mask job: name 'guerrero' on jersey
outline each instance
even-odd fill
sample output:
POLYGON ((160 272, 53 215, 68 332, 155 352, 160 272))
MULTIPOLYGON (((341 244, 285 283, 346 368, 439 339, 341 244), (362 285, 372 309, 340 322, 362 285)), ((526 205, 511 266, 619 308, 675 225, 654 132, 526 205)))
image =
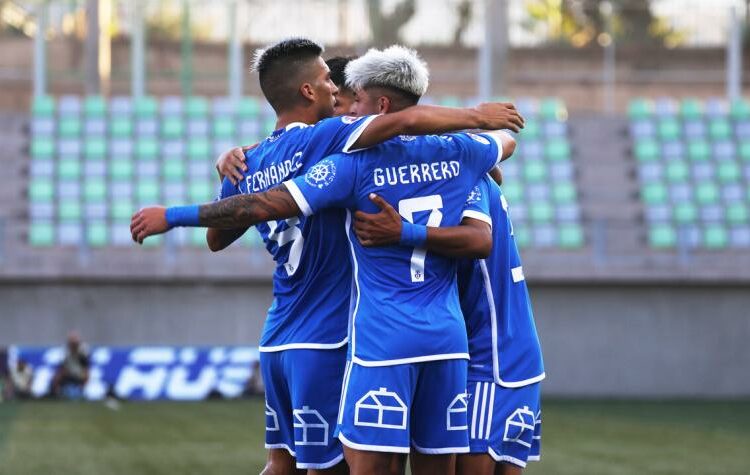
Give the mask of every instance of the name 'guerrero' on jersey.
POLYGON ((426 163, 412 164, 395 167, 375 168, 373 171, 373 181, 376 186, 381 187, 387 184, 393 186, 400 184, 406 185, 451 179, 460 175, 460 162, 455 161, 441 161, 430 163, 426 163))

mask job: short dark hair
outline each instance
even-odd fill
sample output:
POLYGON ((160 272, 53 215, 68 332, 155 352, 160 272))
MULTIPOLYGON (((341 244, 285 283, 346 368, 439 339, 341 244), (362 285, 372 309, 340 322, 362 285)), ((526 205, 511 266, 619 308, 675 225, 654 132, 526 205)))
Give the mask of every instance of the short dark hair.
POLYGON ((392 112, 399 111, 418 104, 420 97, 414 94, 399 88, 391 86, 376 85, 373 85, 365 87, 367 91, 378 96, 387 96, 391 101, 392 112))
POLYGON ((346 78, 345 69, 348 63, 356 58, 356 56, 335 56, 325 61, 331 72, 331 79, 338 88, 344 90, 342 89, 350 90, 346 83, 346 78))
POLYGON ((265 97, 277 113, 289 109, 298 100, 297 89, 304 78, 305 71, 310 62, 319 57, 323 51, 323 47, 309 39, 301 38, 291 38, 279 42, 258 53, 255 60, 254 69, 258 72, 261 89, 265 97))

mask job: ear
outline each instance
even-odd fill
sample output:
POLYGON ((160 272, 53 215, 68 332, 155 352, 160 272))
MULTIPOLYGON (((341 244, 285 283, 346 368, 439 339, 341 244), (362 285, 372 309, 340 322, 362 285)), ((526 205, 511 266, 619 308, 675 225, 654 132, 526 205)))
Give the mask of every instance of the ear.
POLYGON ((378 99, 378 109, 380 114, 384 114, 388 113, 391 107, 391 103, 390 99, 386 96, 380 96, 378 99))
POLYGON ((303 83, 300 87, 299 91, 303 98, 311 102, 315 102, 315 91, 313 87, 310 83, 303 83))

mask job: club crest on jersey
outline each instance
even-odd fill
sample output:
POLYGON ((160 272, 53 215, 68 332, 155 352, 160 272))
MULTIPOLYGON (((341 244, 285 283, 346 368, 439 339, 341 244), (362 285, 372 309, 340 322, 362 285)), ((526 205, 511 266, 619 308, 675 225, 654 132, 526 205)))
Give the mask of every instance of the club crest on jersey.
POLYGON ((334 163, 328 159, 323 159, 309 169, 305 176, 306 183, 310 185, 321 189, 331 184, 335 176, 336 170, 334 163))
POLYGON ((490 143, 488 139, 482 136, 471 133, 467 134, 474 140, 484 145, 489 145, 490 143))
POLYGON ((467 199, 466 204, 474 204, 478 202, 482 199, 482 195, 479 186, 475 186, 471 191, 469 194, 467 199))

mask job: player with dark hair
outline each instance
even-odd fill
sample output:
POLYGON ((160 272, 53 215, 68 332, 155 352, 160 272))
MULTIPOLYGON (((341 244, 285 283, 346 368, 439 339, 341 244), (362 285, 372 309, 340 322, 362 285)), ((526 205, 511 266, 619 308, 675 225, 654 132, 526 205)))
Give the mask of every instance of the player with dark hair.
POLYGON ((241 236, 249 226, 256 225, 277 265, 274 275, 274 302, 269 311, 260 344, 262 370, 266 386, 267 416, 266 446, 270 449, 265 474, 292 473, 295 467, 313 472, 323 470, 343 470, 341 447, 333 436, 346 357, 350 289, 352 276, 344 227, 345 215, 342 210, 325 210, 313 217, 296 217, 301 212, 285 188, 276 186, 295 177, 305 176, 315 163, 327 155, 370 146, 395 135, 445 131, 469 127, 494 128, 504 127, 521 128, 522 120, 514 109, 500 104, 487 104, 474 109, 451 109, 435 107, 417 107, 395 114, 358 118, 346 117, 331 119, 337 89, 330 80, 328 68, 308 40, 287 40, 259 53, 255 62, 262 88, 277 113, 277 129, 258 146, 246 152, 248 169, 237 186, 225 179, 221 196, 238 195, 211 204, 169 208, 151 207, 135 213, 131 225, 134 240, 142 242, 145 237, 178 225, 211 226, 208 236, 210 248, 219 251, 241 236), (306 430, 310 421, 323 430, 306 430), (283 74, 287 61, 291 74, 283 74))
POLYGON ((354 101, 354 91, 347 85, 346 80, 345 69, 349 62, 357 58, 354 56, 336 56, 325 61, 331 72, 331 79, 339 89, 336 103, 333 114, 337 116, 350 114, 352 104, 354 101))

